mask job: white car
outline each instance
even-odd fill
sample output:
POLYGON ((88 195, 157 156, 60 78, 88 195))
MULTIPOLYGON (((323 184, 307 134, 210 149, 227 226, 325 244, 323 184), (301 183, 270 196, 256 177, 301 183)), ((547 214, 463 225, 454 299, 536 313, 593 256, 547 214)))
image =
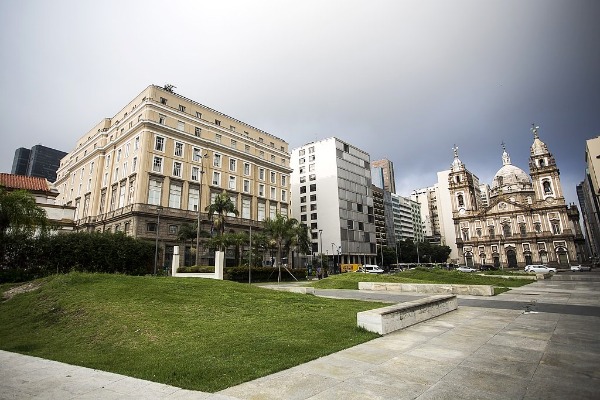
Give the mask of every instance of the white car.
POLYGON ((546 267, 548 266, 542 265, 527 265, 525 268, 525 272, 543 273, 544 274, 551 273, 555 273, 557 272, 556 268, 546 267))
POLYGON ((376 265, 362 265, 357 271, 357 272, 370 273, 380 274, 386 272, 378 266, 376 265))
POLYGON ((477 271, 476 270, 476 269, 470 267, 462 266, 457 268, 457 271, 464 272, 468 272, 468 273, 477 271))
POLYGON ((578 272, 585 271, 591 271, 591 267, 590 266, 576 265, 572 265, 570 268, 571 271, 580 271, 578 272))

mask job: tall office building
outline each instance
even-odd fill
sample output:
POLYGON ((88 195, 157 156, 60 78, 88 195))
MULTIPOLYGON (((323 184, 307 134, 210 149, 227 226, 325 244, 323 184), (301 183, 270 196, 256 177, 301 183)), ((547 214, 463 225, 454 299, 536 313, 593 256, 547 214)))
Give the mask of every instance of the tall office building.
POLYGON ((600 263, 600 174, 600 136, 586 141, 585 155, 586 165, 583 181, 577 187, 578 200, 580 205, 583 219, 585 234, 587 238, 586 244, 587 248, 587 252, 592 261, 596 264, 600 263))
POLYGON ((395 179, 393 163, 387 159, 382 159, 371 162, 371 166, 373 173, 373 183, 377 186, 391 193, 396 193, 395 184, 395 179))
POLYGON ((294 170, 291 177, 292 215, 302 223, 307 225, 312 233, 312 250, 314 254, 321 253, 330 256, 339 254, 342 263, 373 263, 376 255, 376 234, 371 177, 370 158, 367 153, 339 139, 333 137, 307 144, 292 150, 290 166, 294 170))
POLYGON ((45 178, 52 183, 56 180, 57 171, 60 164, 60 160, 68 153, 40 145, 35 145, 30 149, 20 148, 15 151, 11 172, 11 174, 45 178))
POLYGON ((170 86, 161 87, 152 85, 147 87, 114 116, 103 120, 80 138, 74 149, 61 160, 56 186, 60 193, 57 199, 58 203, 76 206, 76 221, 78 230, 121 231, 131 236, 161 241, 161 257, 168 266, 174 245, 182 245, 177 233, 184 223, 194 226, 199 219, 201 230, 210 230, 211 222, 205 209, 219 193, 226 192, 239 212, 239 216, 228 216, 226 230, 247 231, 250 226, 261 227, 263 219, 281 214, 288 216, 290 173, 288 144, 283 140, 243 122, 173 92, 170 86))
POLYGON ((424 239, 423 225, 421 219, 421 205, 407 197, 405 197, 395 194, 391 194, 392 208, 394 227, 394 236, 397 242, 408 239, 414 242, 422 242, 424 239))

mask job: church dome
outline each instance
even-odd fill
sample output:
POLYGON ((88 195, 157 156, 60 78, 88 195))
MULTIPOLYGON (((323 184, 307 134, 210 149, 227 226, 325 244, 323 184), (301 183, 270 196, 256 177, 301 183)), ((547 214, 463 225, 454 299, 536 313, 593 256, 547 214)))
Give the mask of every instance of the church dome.
POLYGON ((530 176, 520 168, 511 164, 510 158, 505 149, 503 155, 503 166, 494 176, 491 187, 491 194, 495 195, 503 193, 508 193, 526 190, 532 190, 533 188, 530 176))

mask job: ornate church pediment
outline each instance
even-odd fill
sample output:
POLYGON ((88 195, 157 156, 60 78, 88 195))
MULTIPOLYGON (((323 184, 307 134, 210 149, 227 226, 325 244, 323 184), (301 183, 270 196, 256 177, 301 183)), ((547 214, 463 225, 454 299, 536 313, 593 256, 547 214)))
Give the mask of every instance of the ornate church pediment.
POLYGON ((531 207, 527 204, 523 204, 513 199, 513 196, 499 196, 490 201, 489 206, 482 209, 478 215, 481 219, 488 215, 492 215, 508 211, 530 211, 531 207))

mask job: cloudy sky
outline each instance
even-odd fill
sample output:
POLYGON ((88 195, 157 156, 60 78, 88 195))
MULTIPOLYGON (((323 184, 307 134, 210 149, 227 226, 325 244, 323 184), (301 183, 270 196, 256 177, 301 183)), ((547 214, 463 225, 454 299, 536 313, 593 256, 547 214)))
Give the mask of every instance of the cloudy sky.
POLYGON ((15 149, 39 144, 70 152, 77 140, 104 117, 111 117, 149 84, 174 84, 176 92, 286 140, 292 148, 333 135, 368 152, 373 160, 387 157, 394 162, 398 193, 408 195, 412 190, 435 184, 437 171, 448 169, 453 159, 452 146, 457 144, 461 161, 484 182, 489 183, 501 165, 502 141, 515 164, 527 172, 532 122, 540 126, 540 138, 547 144, 557 160, 567 201, 576 203, 575 185, 584 178, 585 140, 600 136, 600 0, 536 0, 296 1, 171 1, 1 0, 0 5, 0 83, 3 90, 0 99, 0 172, 10 172, 15 149))

